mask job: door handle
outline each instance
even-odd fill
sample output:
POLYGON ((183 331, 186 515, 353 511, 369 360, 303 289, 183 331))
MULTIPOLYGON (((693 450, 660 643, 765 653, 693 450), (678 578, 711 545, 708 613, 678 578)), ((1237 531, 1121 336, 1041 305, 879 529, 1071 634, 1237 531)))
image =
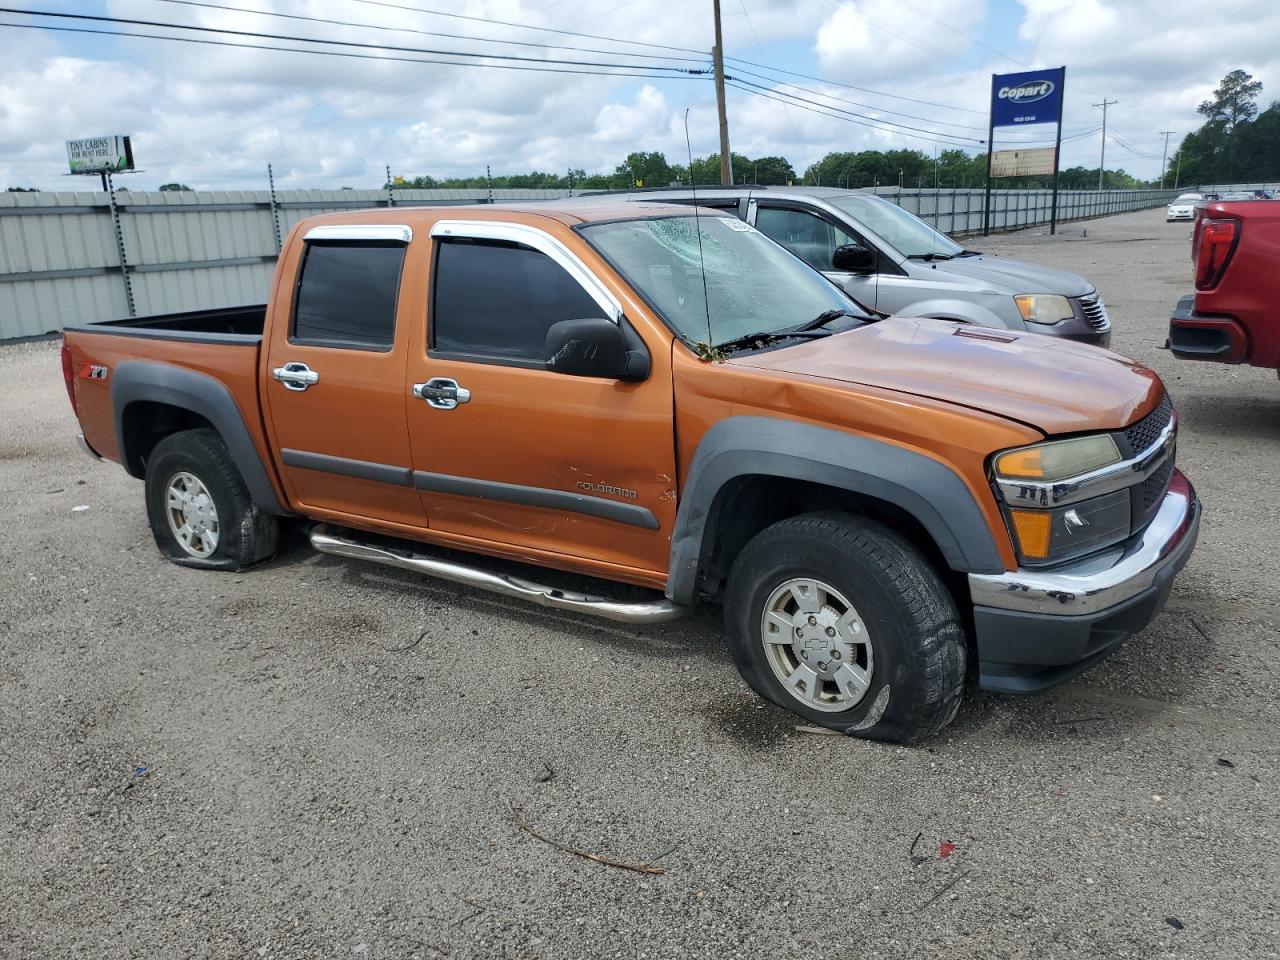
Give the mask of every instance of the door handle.
POLYGON ((312 371, 304 362, 290 361, 279 367, 273 369, 273 377, 284 385, 286 389, 293 391, 304 391, 319 381, 318 372, 312 371))
POLYGON ((432 408, 447 410, 455 409, 458 405, 468 403, 472 397, 469 389, 459 386, 455 380, 448 378, 432 378, 430 381, 413 385, 413 396, 425 400, 432 408))

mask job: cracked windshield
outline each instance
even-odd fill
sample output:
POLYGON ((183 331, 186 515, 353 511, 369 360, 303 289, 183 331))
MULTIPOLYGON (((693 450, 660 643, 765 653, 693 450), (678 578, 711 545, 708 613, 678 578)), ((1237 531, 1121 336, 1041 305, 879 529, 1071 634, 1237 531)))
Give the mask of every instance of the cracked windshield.
POLYGON ((803 326, 827 311, 844 310, 860 316, 863 312, 835 286, 790 253, 747 224, 735 218, 722 216, 683 217, 622 221, 583 227, 581 232, 637 288, 687 342, 719 345, 757 334, 771 334, 803 326))

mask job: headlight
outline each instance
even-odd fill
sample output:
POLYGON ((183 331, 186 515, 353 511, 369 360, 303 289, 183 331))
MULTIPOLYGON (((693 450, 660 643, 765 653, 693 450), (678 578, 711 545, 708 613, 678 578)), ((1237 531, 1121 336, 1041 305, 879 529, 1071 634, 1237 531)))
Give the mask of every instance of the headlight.
POLYGON ((1027 322, 1048 325, 1072 318, 1074 314, 1071 304, 1067 298, 1061 295, 1039 294, 1024 294, 1013 297, 1023 320, 1027 322))
POLYGON ((994 463, 994 469, 998 479, 1056 481, 1076 476, 1122 460, 1114 438, 1109 433, 1044 443, 1009 451, 997 456, 994 463))
POLYGON ((1062 562, 1103 548, 1129 537, 1131 523, 1130 495, 1127 489, 1055 507, 1050 496, 1038 497, 1036 484, 1050 484, 1073 479, 1123 460, 1115 441, 1110 434, 1100 434, 1038 444, 1001 453, 994 458, 993 470, 996 479, 1007 487, 1001 494, 1006 503, 1004 511, 1013 540, 1022 561, 1032 566, 1062 562), (1008 485, 1025 484, 1020 496, 1014 499, 1008 485))
POLYGON ((1129 537, 1131 522, 1130 494, 1128 490, 1121 490, 1053 510, 1033 510, 1011 509, 1007 512, 1020 554, 1031 565, 1061 562, 1088 554, 1129 537))

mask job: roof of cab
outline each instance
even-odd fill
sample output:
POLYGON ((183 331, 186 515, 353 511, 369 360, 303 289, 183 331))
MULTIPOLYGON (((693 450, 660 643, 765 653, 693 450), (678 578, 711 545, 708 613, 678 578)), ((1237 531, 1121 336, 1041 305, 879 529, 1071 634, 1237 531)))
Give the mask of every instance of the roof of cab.
MULTIPOLYGON (((578 198, 568 198, 561 200, 498 204, 383 207, 320 214, 306 218, 309 224, 402 223, 412 226, 424 226, 443 219, 484 220, 499 219, 502 213, 513 213, 550 219, 569 226, 592 221, 628 220, 691 214, 693 208, 688 205, 653 202, 640 203, 615 200, 611 202, 578 198)), ((716 210, 705 210, 708 216, 720 215, 716 210)))

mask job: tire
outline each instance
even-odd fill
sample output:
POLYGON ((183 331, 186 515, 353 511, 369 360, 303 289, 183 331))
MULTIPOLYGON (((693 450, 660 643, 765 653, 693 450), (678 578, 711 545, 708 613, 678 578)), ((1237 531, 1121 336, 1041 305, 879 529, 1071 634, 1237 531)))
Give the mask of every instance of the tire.
POLYGON ((963 693, 966 657, 965 637, 952 597, 931 565, 909 541, 881 524, 851 513, 814 513, 784 520, 764 529, 743 548, 730 571, 725 604, 726 632, 734 661, 744 680, 760 695, 818 725, 868 739, 908 743, 936 734, 955 717, 963 693), (827 588, 826 597, 812 590, 813 584, 827 588), (766 607, 778 616, 765 621, 766 607), (820 678, 811 691, 808 678, 820 678), (788 683, 781 676, 793 667, 788 683))
POLYGON ((252 501, 238 469, 217 432, 211 429, 197 429, 171 434, 157 444, 146 464, 145 489, 148 520, 158 548, 165 557, 180 565, 219 570, 239 570, 270 558, 276 551, 279 533, 279 519, 260 510, 252 501), (169 510, 170 493, 183 505, 169 510))

